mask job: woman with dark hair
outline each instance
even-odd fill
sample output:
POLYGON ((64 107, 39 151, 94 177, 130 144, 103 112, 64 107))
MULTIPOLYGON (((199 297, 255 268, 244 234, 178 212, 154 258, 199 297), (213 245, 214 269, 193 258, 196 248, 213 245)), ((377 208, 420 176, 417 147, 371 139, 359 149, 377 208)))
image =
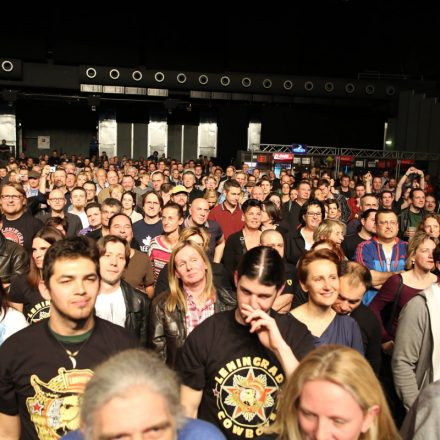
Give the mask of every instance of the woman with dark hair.
POLYGON ((310 250, 314 242, 314 233, 316 229, 321 223, 325 216, 325 209, 323 204, 317 200, 310 200, 303 204, 299 213, 300 229, 293 233, 287 243, 287 250, 286 255, 287 261, 293 264, 296 264, 305 251, 310 250))
POLYGON ((8 300, 7 294, 4 288, 2 283, 0 281, 0 345, 10 336, 16 332, 28 326, 24 315, 9 305, 8 300))
POLYGON ((344 345, 354 348, 363 354, 363 343, 359 327, 354 319, 346 315, 340 315, 335 312, 332 307, 339 294, 339 267, 340 261, 337 255, 327 249, 308 251, 300 259, 298 265, 298 276, 302 290, 308 293, 308 302, 292 310, 291 314, 305 325, 315 338, 315 345, 336 344, 344 345))
POLYGON ((272 201, 266 200, 261 203, 261 230, 263 231, 268 229, 272 229, 279 230, 279 223, 281 219, 281 214, 279 209, 272 201))
POLYGON ((289 183, 285 182, 283 184, 282 182, 280 193, 281 191, 281 200, 282 204, 289 202, 291 200, 290 198, 290 194, 291 186, 289 183))
POLYGON ((243 203, 242 208, 244 224, 243 228, 239 231, 230 235, 227 240, 226 243, 223 256, 223 263, 228 275, 231 279, 244 253, 251 249, 260 245, 260 240, 261 232, 260 228, 261 224, 262 208, 262 202, 254 199, 248 199, 243 203))
POLYGON ((275 205, 280 211, 282 204, 281 197, 278 193, 274 192, 270 193, 267 199, 265 199, 275 204, 275 205))
POLYGON ((126 214, 132 221, 132 223, 143 219, 143 216, 135 210, 136 202, 136 194, 131 191, 125 191, 122 195, 121 201, 122 207, 122 213, 126 214))
POLYGON ((56 242, 65 238, 59 230, 49 226, 45 226, 36 233, 32 242, 32 257, 30 263, 30 269, 27 277, 21 276, 17 276, 12 279, 9 295, 10 301, 15 308, 23 313, 30 324, 35 323, 49 317, 50 309, 50 298, 44 285, 42 274, 44 257, 47 249, 56 242))

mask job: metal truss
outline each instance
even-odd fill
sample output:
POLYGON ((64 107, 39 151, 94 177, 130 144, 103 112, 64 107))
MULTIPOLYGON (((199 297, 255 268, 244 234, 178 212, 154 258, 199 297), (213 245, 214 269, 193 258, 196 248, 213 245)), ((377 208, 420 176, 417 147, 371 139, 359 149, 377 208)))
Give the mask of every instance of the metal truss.
MULTIPOLYGON (((311 146, 307 145, 307 152, 303 156, 327 156, 331 155, 336 156, 352 156, 356 158, 371 159, 379 159, 377 160, 390 159, 436 160, 440 160, 440 154, 436 153, 420 152, 396 151, 379 150, 332 147, 311 146)), ((260 144, 258 149, 251 151, 255 154, 273 152, 292 152, 292 145, 272 144, 260 144)))

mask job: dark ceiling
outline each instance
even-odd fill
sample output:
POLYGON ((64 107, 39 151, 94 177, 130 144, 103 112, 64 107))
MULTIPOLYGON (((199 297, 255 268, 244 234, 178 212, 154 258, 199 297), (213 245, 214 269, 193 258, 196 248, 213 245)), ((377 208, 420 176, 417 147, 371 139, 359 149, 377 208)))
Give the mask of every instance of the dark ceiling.
POLYGON ((440 15, 435 11, 426 9, 421 2, 414 2, 409 6, 402 6, 398 1, 346 1, 338 0, 316 1, 303 1, 299 7, 272 3, 254 3, 247 9, 238 10, 228 3, 208 2, 197 8, 193 6, 138 8, 132 3, 118 3, 99 8, 77 5, 69 10, 57 8, 47 9, 28 7, 4 12, 0 33, 0 56, 39 61, 51 60, 56 63, 77 65, 84 64, 123 66, 144 66, 148 68, 177 69, 212 72, 226 71, 345 77, 357 77, 359 73, 372 72, 403 75, 416 79, 440 79, 440 65, 437 54, 440 38, 440 15))

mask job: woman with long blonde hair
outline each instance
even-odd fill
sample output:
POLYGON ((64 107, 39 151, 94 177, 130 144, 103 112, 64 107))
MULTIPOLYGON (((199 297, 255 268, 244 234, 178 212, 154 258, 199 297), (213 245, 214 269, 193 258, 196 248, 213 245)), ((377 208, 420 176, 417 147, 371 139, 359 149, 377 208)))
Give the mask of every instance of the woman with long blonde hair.
POLYGON ((280 397, 276 422, 270 429, 281 440, 292 440, 324 438, 335 438, 347 440, 396 440, 400 438, 390 413, 382 388, 371 367, 364 357, 356 351, 347 347, 335 345, 326 345, 316 349, 306 356, 290 378, 280 397))
POLYGON ((157 296, 153 301, 150 322, 150 331, 151 345, 170 366, 174 367, 179 349, 181 348, 190 332, 203 321, 217 312, 227 310, 235 307, 235 299, 230 292, 223 288, 214 287, 211 264, 203 246, 210 241, 203 236, 203 232, 194 230, 200 228, 186 228, 172 252, 168 264, 168 274, 169 288, 157 296), (201 241, 197 241, 196 236, 201 237, 201 241))

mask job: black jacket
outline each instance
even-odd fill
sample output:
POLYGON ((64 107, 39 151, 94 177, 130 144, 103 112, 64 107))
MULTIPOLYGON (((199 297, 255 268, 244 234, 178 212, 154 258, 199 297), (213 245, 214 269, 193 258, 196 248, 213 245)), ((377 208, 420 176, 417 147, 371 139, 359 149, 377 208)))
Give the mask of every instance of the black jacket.
MULTIPOLYGON (((404 233, 407 229, 410 224, 410 219, 409 217, 410 213, 410 209, 409 207, 402 210, 398 217, 399 225, 399 237, 403 239, 403 240, 407 240, 408 238, 404 236, 404 233)), ((425 212, 422 208, 421 211, 421 218, 425 217, 425 212)))
MULTIPOLYGON (((178 356, 178 352, 183 345, 187 337, 187 333, 185 321, 185 311, 178 307, 172 312, 167 311, 165 305, 166 300, 169 294, 169 290, 160 294, 160 295, 153 299, 150 317, 149 344, 161 357, 170 367, 174 367, 178 356)), ((214 307, 215 313, 236 308, 236 299, 229 292, 224 289, 217 289, 214 307)))
POLYGON ((290 263, 296 265, 299 259, 305 252, 305 241, 303 237, 300 232, 301 228, 294 233, 289 234, 286 245, 286 260, 290 263))
POLYGON ((14 275, 21 275, 26 274, 29 270, 29 259, 26 250, 18 244, 6 239, 0 231, 0 278, 3 283, 10 283, 11 277, 14 275))
POLYGON ((125 328, 141 342, 142 346, 147 346, 148 336, 148 326, 150 311, 151 300, 144 294, 139 291, 123 280, 121 280, 121 288, 126 308, 126 315, 125 328))

